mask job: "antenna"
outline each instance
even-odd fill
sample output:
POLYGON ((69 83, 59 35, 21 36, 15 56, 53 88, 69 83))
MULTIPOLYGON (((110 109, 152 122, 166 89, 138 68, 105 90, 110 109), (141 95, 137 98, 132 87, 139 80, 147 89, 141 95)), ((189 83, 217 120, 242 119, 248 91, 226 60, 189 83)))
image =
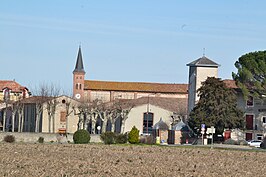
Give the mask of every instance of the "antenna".
POLYGON ((203 48, 203 57, 205 57, 205 48, 203 48))

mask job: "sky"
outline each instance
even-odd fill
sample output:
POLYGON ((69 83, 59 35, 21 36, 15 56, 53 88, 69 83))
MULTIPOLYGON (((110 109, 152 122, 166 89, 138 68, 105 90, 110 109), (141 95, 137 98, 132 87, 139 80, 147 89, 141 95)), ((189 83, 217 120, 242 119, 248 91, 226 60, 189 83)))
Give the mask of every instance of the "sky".
POLYGON ((205 0, 169 0, 165 1, 157 0, 93 0, 47 0, 43 1, 29 0, 0 0, 0 80, 15 80, 22 85, 30 88, 35 88, 44 83, 57 85, 66 93, 72 93, 72 72, 75 66, 79 44, 81 46, 85 71, 87 80, 168 83, 188 83, 188 69, 186 65, 204 55, 219 64, 219 77, 223 79, 231 79, 232 72, 236 72, 234 64, 240 56, 250 52, 265 50, 266 42, 266 1, 256 0, 225 0, 221 1, 205 0))

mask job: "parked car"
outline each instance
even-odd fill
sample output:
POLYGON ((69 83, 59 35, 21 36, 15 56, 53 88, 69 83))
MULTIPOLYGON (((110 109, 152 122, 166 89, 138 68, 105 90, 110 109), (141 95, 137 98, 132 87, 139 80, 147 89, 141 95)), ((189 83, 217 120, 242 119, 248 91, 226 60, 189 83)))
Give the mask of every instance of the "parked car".
POLYGON ((262 142, 261 140, 251 140, 247 141, 248 145, 254 147, 260 147, 260 146, 262 142))

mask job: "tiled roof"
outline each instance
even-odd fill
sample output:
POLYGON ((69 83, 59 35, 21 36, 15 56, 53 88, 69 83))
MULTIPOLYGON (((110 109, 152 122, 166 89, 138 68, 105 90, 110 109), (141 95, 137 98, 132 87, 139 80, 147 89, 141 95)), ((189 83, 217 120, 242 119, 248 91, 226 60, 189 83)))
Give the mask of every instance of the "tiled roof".
POLYGON ((186 65, 189 66, 206 66, 217 67, 220 65, 218 64, 204 56, 186 65))
POLYGON ((21 92, 24 90, 22 89, 27 89, 27 88, 22 86, 16 82, 14 81, 4 80, 0 80, 0 91, 1 91, 5 88, 7 87, 8 88, 12 90, 12 92, 21 92))
POLYGON ((121 103, 123 108, 130 107, 134 107, 145 104, 149 104, 148 103, 152 105, 157 106, 170 111, 179 113, 181 112, 186 113, 187 111, 187 98, 172 98, 154 97, 141 97, 141 98, 129 100, 115 100, 121 103))
POLYGON ((144 92, 163 93, 187 93, 188 88, 188 84, 175 84, 157 83, 153 83, 133 82, 117 82, 105 81, 85 80, 85 90, 93 90, 112 91, 130 91, 135 92, 133 91, 140 92, 144 92))
POLYGON ((227 79, 222 81, 225 83, 225 84, 227 88, 237 89, 239 87, 235 84, 237 83, 233 80, 227 79))

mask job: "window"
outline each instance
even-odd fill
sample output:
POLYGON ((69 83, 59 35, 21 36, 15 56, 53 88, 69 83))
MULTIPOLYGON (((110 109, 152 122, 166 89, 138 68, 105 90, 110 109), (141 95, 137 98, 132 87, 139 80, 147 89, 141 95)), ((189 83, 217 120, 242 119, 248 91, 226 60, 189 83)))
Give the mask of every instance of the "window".
POLYGON ((147 112, 145 114, 144 112, 143 125, 143 134, 150 134, 152 133, 153 119, 153 113, 147 112))
POLYGON ((263 134, 257 134, 257 140, 262 140, 263 138, 263 134))
POLYGON ((66 122, 66 113, 67 112, 64 111, 60 112, 60 122, 66 122))
POLYGON ((82 85, 80 83, 79 87, 80 91, 82 89, 82 85))
POLYGON ((266 117, 264 117, 266 116, 262 117, 262 122, 265 123, 266 123, 266 117))
POLYGON ((252 96, 249 96, 247 101, 246 104, 248 106, 252 107, 254 103, 253 104, 254 100, 252 96))
POLYGON ((78 84, 76 84, 76 89, 78 89, 78 84))

